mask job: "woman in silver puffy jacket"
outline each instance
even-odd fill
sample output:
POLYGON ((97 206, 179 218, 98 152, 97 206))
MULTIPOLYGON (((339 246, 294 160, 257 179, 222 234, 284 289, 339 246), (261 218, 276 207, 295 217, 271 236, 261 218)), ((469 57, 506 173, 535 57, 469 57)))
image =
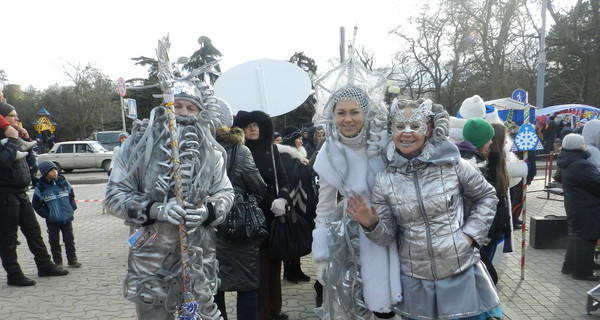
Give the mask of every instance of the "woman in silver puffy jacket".
POLYGON ((448 115, 441 105, 435 105, 429 100, 410 101, 402 100, 393 102, 390 115, 393 144, 389 145, 385 155, 388 161, 387 169, 377 174, 370 207, 361 196, 350 199, 347 210, 363 227, 366 235, 371 241, 384 246, 397 238, 401 269, 401 281, 405 299, 394 306, 394 311, 409 319, 493 319, 502 317, 502 311, 497 294, 488 273, 480 259, 478 248, 485 239, 494 216, 497 199, 494 188, 468 163, 462 160, 456 146, 447 140, 448 128, 448 115), (464 212, 464 207, 470 207, 469 212, 464 212))

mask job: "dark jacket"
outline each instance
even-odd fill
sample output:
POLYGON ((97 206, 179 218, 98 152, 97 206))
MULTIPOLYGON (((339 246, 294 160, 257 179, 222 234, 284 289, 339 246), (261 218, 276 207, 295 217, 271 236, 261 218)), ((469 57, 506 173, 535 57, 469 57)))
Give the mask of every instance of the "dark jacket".
POLYGON ((241 111, 236 115, 233 125, 242 129, 251 123, 256 122, 260 130, 260 137, 256 140, 246 140, 246 146, 251 150, 254 161, 263 179, 267 186, 267 191, 264 195, 261 205, 268 226, 275 217, 270 209, 273 201, 278 198, 285 198, 289 205, 293 202, 289 195, 289 186, 287 177, 277 148, 273 146, 273 125, 269 116, 265 113, 261 111, 255 111, 249 112, 241 111), (278 175, 276 180, 275 171, 278 175), (276 185, 279 189, 278 191, 276 185))
POLYGON ((592 163, 587 160, 589 153, 581 150, 568 150, 562 149, 558 157, 557 164, 559 169, 553 178, 561 183, 564 193, 564 203, 567 219, 569 235, 589 240, 594 240, 600 238, 600 195, 600 173, 592 163))
POLYGON ((318 127, 314 127, 309 128, 308 131, 308 136, 305 143, 303 145, 305 149, 307 154, 307 158, 310 159, 315 151, 317 146, 316 147, 314 137, 318 127))
MULTIPOLYGON (((502 239, 503 234, 508 237, 512 231, 510 224, 510 215, 508 207, 507 195, 503 196, 497 196, 499 201, 496 207, 496 211, 493 222, 489 230, 488 235, 492 244, 502 239)), ((487 165, 487 163, 479 153, 478 149, 474 145, 466 141, 457 143, 462 158, 468 160, 479 169, 488 182, 495 187, 496 185, 496 178, 495 171, 487 165)))
POLYGON ((307 197, 311 187, 312 187, 311 177, 308 165, 303 163, 303 160, 307 158, 302 147, 301 146, 300 150, 287 144, 282 143, 277 145, 288 180, 290 191, 290 196, 292 199, 292 207, 294 211, 310 221, 312 221, 314 217, 307 217, 307 197))
MULTIPOLYGON (((221 238, 217 232, 217 258, 219 262, 219 276, 221 283, 219 290, 224 291, 247 291, 256 290, 259 285, 259 246, 261 242, 229 242, 221 238)), ((227 153, 227 169, 230 180, 235 192, 234 202, 246 193, 252 193, 262 197, 266 191, 266 186, 255 164, 250 151, 244 144, 244 137, 243 132, 240 128, 234 127, 229 131, 218 131, 216 139, 223 146, 227 153), (234 159, 233 155, 234 145, 236 148, 234 159)))
POLYGON ((67 224, 73 220, 74 212, 77 208, 73 189, 69 182, 61 174, 55 179, 48 179, 42 178, 39 183, 34 192, 32 200, 32 204, 37 214, 44 218, 50 223, 67 224))
MULTIPOLYGON (((15 160, 16 154, 18 150, 18 140, 13 138, 8 138, 8 140, 4 145, 0 144, 0 192, 7 193, 26 192, 31 182, 30 171, 26 158, 15 160)), ((0 132, 0 140, 5 137, 3 132, 0 132)))

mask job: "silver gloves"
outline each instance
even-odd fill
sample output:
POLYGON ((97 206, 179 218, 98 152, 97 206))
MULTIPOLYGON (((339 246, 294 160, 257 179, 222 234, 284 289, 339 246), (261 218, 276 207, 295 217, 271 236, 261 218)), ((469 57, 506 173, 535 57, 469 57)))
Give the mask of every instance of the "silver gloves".
POLYGON ((189 233, 196 231, 199 226, 207 219, 208 215, 208 209, 206 205, 202 204, 198 207, 193 204, 188 202, 184 202, 185 212, 186 213, 185 217, 185 225, 189 233))
POLYGON ((151 207, 149 211, 149 218, 161 221, 165 221, 175 225, 179 225, 184 222, 184 218, 186 214, 185 210, 178 204, 176 198, 172 198, 166 203, 154 203, 151 207))
POLYGON ((175 225, 181 225, 183 222, 188 229, 188 232, 193 232, 205 221, 208 216, 208 208, 203 204, 199 207, 191 203, 184 201, 184 205, 183 209, 178 203, 176 198, 171 198, 166 204, 158 203, 154 203, 151 207, 149 213, 149 218, 161 221, 165 221, 175 225))

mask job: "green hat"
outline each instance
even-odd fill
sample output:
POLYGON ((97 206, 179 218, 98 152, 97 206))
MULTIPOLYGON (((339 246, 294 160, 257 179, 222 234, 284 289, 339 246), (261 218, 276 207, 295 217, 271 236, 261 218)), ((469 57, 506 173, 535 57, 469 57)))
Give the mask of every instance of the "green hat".
POLYGON ((491 124, 487 121, 483 119, 479 118, 472 118, 467 120, 466 124, 464 125, 462 133, 463 135, 463 139, 472 143, 475 147, 479 148, 492 139, 495 133, 493 128, 491 124))

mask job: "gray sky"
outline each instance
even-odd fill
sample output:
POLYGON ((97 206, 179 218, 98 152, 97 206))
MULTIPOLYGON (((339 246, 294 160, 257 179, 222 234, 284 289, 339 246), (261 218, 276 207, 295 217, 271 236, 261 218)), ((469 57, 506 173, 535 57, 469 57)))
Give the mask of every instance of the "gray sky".
POLYGON ((154 58, 158 39, 169 33, 171 41, 171 59, 190 55, 199 48, 197 40, 200 35, 208 36, 224 56, 221 65, 224 71, 243 62, 264 58, 288 60, 297 50, 316 60, 320 73, 330 68, 329 59, 339 58, 339 27, 346 27, 346 39, 352 39, 352 27, 358 26, 357 45, 366 47, 375 54, 376 65, 388 65, 393 52, 400 50, 398 40, 388 36, 388 31, 398 25, 408 15, 418 12, 417 1, 395 0, 361 1, 357 0, 306 0, 302 1, 272 0, 157 1, 119 0, 90 1, 56 0, 52 1, 14 0, 1 4, 3 33, 0 54, 0 69, 4 70, 10 83, 19 84, 24 89, 30 85, 45 90, 50 84, 70 85, 63 69, 70 62, 85 64, 91 63, 115 81, 119 77, 130 78, 147 76, 147 69, 133 65, 132 57, 145 56, 154 58))

